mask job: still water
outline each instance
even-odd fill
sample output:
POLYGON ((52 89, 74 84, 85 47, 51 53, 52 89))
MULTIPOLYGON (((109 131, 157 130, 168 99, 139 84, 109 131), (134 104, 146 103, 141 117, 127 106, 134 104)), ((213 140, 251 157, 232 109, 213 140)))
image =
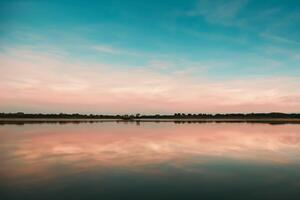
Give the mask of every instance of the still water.
POLYGON ((277 200, 300 199, 300 125, 294 124, 271 125, 267 124, 225 123, 193 123, 177 124, 169 122, 156 123, 152 122, 137 123, 127 123, 105 122, 103 123, 31 124, 17 125, 9 124, 0 126, 0 199, 4 200, 17 199, 94 199, 113 200, 136 199, 140 200, 179 199, 222 199, 277 200))

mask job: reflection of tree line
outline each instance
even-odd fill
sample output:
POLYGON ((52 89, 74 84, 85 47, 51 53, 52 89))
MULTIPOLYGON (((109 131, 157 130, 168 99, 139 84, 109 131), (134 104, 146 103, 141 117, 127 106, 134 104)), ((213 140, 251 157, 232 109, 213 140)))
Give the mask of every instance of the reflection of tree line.
POLYGON ((160 123, 167 122, 177 124, 195 124, 216 123, 216 124, 223 123, 228 123, 232 122, 237 123, 261 123, 273 125, 290 124, 299 124, 300 122, 298 121, 271 121, 265 120, 255 121, 248 121, 244 120, 236 121, 225 120, 221 121, 216 121, 212 120, 206 121, 187 121, 189 120, 183 121, 170 120, 166 121, 153 120, 147 121, 135 120, 129 121, 125 120, 105 121, 99 121, 101 120, 93 121, 71 121, 73 120, 63 121, 26 121, 21 120, 23 121, 0 121, 0 126, 8 124, 19 125, 21 126, 27 124, 58 124, 62 125, 67 124, 72 124, 91 123, 89 124, 96 123, 113 122, 117 123, 128 124, 134 124, 138 126, 140 126, 142 121, 148 123, 146 122, 160 123))
POLYGON ((120 119, 128 121, 132 120, 145 119, 267 119, 290 119, 288 118, 295 119, 300 118, 300 113, 279 113, 275 112, 271 113, 248 113, 244 114, 242 113, 220 114, 207 114, 203 113, 195 114, 176 113, 171 115, 163 115, 159 114, 151 115, 143 115, 139 114, 131 115, 125 114, 127 115, 113 115, 91 114, 77 114, 79 113, 71 114, 62 113, 58 114, 31 114, 20 112, 15 113, 0 113, 0 118, 22 118, 43 119, 41 118, 50 119, 120 119))

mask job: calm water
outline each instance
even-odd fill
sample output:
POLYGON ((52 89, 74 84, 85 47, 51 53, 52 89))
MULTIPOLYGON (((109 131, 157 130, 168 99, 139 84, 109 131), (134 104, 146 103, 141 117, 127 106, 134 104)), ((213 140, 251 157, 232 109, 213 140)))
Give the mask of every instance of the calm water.
POLYGON ((129 199, 147 200, 166 199, 244 199, 254 200, 259 199, 283 199, 300 199, 300 125, 278 125, 260 124, 226 123, 178 124, 172 123, 140 123, 142 124, 106 122, 107 123, 48 124, 0 125, 0 199, 90 199, 118 200, 129 199))

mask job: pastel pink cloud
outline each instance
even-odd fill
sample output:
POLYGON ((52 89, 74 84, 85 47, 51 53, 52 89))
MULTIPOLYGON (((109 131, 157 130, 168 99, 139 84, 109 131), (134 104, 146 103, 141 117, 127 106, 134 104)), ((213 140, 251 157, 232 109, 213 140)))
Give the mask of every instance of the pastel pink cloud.
POLYGON ((38 112, 87 112, 116 113, 137 112, 148 113, 159 112, 163 113, 184 112, 265 112, 279 111, 284 112, 300 112, 300 82, 298 78, 284 77, 270 77, 250 79, 238 79, 223 81, 211 81, 204 76, 192 76, 188 73, 172 73, 168 74, 159 72, 160 67, 147 66, 139 68, 123 69, 119 67, 93 62, 84 62, 77 59, 72 60, 57 53, 46 53, 20 48, 18 50, 12 49, 0 54, 0 109, 4 111, 16 111, 20 110, 38 112))

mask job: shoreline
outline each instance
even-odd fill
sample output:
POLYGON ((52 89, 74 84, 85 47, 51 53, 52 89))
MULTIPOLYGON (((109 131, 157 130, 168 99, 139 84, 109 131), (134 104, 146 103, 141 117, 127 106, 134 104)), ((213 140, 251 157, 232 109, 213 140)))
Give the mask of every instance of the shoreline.
POLYGON ((199 119, 195 118, 187 119, 182 118, 176 119, 171 118, 167 119, 150 118, 132 119, 90 119, 85 118, 81 119, 77 119, 55 118, 0 118, 0 124, 14 124, 14 123, 18 124, 23 123, 21 124, 30 123, 93 123, 100 122, 98 123, 105 122, 127 122, 125 123, 132 122, 138 123, 145 122, 163 122, 186 123, 214 123, 212 122, 219 123, 267 123, 278 124, 282 123, 293 124, 300 124, 300 118, 257 118, 255 119, 251 118, 242 119, 244 118, 221 119, 215 119, 211 118, 203 119, 199 119))

